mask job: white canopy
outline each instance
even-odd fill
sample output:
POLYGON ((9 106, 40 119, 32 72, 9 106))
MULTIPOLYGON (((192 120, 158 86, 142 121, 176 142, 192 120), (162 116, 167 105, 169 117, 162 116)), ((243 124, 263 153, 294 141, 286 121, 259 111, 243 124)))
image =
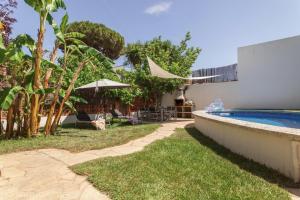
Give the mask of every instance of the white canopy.
POLYGON ((100 88, 113 89, 122 88, 126 88, 130 87, 130 85, 106 79, 102 79, 100 80, 99 80, 77 88, 75 89, 81 89, 96 88, 100 88))
POLYGON ((176 79, 193 80, 200 80, 212 78, 220 76, 221 75, 208 76, 198 77, 194 77, 186 78, 178 76, 167 71, 158 66, 155 62, 148 57, 147 57, 150 69, 152 76, 154 76, 167 79, 176 79))

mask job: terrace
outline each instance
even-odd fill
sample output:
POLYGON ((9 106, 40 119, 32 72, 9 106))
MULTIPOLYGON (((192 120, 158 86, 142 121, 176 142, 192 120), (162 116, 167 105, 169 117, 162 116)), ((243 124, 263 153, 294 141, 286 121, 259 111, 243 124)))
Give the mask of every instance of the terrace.
MULTIPOLYGON (((201 62, 197 59, 201 51, 196 41, 204 41, 196 34, 194 39, 189 31, 180 41, 173 24, 185 30, 198 26, 199 20, 181 21, 187 16, 198 15, 200 10, 212 3, 196 1, 190 4, 179 2, 161 2, 145 9, 143 13, 135 13, 143 3, 130 4, 126 1, 106 2, 109 6, 100 1, 91 5, 86 2, 69 3, 62 0, 32 1, 4 0, 0 5, 0 30, 1 34, 0 47, 0 200, 31 199, 76 199, 80 200, 113 199, 262 199, 295 200, 300 199, 300 78, 300 36, 296 36, 242 47, 237 49, 237 60, 231 59, 232 66, 227 63, 230 56, 227 49, 233 49, 243 41, 251 42, 251 34, 230 33, 222 35, 222 41, 240 41, 234 44, 221 43, 213 50, 214 42, 219 40, 209 31, 215 20, 210 21, 206 38, 209 44, 204 43, 204 59, 210 63, 223 63, 225 67, 195 69, 201 62), (102 24, 89 21, 74 21, 74 15, 69 16, 66 11, 75 13, 77 20, 93 17, 94 21, 103 21, 119 29, 120 33, 102 24), (188 10, 184 15, 180 12, 168 13, 173 5, 188 10), (114 22, 108 17, 99 11, 99 6, 114 14, 114 22), (157 34, 153 30, 161 32, 172 40, 159 36, 147 41, 144 39, 157 34), (120 24, 116 23, 134 14, 134 20, 120 24), (26 21, 25 17, 31 17, 32 25, 20 28, 26 21), (133 31, 143 31, 139 39, 136 32, 134 36, 127 35, 133 31), (162 13, 173 17, 163 19, 162 13), (15 20, 19 10, 22 15, 15 20), (149 23, 152 19, 158 27, 149 23), (226 54, 217 52, 226 49, 226 54), (32 34, 32 28, 38 32, 32 34)), ((227 25, 226 31, 237 30, 227 25)), ((248 33, 258 33, 250 29, 246 29, 248 33)), ((278 28, 279 20, 273 20, 278 28)), ((252 21, 238 24, 249 25, 252 21)), ((221 27, 211 32, 218 33, 221 27)), ((296 7, 284 2, 290 8, 296 7)), ((210 15, 204 18, 212 20, 210 15)), ((268 32, 267 38, 273 38, 268 32)))

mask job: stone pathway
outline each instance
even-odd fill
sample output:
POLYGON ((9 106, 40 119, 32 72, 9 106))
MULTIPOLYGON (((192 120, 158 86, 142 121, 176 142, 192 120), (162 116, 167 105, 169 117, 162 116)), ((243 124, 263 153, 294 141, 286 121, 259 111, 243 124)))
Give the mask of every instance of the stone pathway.
POLYGON ((87 181, 85 177, 77 175, 71 171, 68 167, 77 164, 91 160, 104 157, 127 155, 139 151, 143 150, 144 147, 153 142, 169 136, 173 133, 176 128, 182 128, 188 124, 189 124, 193 121, 177 121, 179 122, 165 123, 153 133, 125 144, 100 150, 94 150, 78 153, 72 153, 66 150, 52 149, 46 149, 22 152, 3 155, 0 156, 0 200, 41 200, 45 199, 58 200, 103 200, 110 199, 105 194, 101 193, 97 190, 87 181))
POLYGON ((290 194, 292 200, 300 200, 300 188, 286 188, 286 189, 290 194))

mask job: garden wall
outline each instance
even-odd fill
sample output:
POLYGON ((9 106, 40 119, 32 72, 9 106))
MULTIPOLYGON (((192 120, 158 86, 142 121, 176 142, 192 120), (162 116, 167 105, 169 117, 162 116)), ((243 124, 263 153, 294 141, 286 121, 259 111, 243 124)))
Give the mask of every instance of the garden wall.
MULTIPOLYGON (((186 92, 186 98, 194 101, 197 110, 201 110, 210 104, 215 98, 221 98, 225 105, 225 108, 232 109, 242 108, 243 109, 300 109, 300 53, 300 36, 288 38, 269 42, 238 48, 238 65, 237 69, 238 77, 238 81, 218 83, 210 83, 191 85, 186 92)), ((162 104, 165 106, 172 104, 175 96, 169 94, 164 96, 162 104)))
POLYGON ((233 152, 267 166, 280 172, 286 176, 292 179, 296 182, 300 182, 300 130, 296 129, 281 127, 276 127, 268 125, 253 123, 232 119, 209 114, 203 111, 194 111, 195 126, 201 133, 209 137, 221 145, 229 149, 233 152))

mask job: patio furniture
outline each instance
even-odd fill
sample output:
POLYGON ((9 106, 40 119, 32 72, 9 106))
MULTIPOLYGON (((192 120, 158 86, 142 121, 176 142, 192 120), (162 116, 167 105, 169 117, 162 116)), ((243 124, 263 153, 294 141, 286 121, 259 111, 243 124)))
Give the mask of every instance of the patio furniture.
POLYGON ((150 107, 148 113, 148 120, 161 121, 162 115, 162 114, 161 110, 159 110, 154 107, 150 107))
POLYGON ((105 120, 105 124, 109 125, 110 126, 111 126, 112 116, 110 113, 99 113, 101 114, 97 114, 96 117, 97 121, 99 119, 104 119, 105 120))
POLYGON ((149 116, 149 110, 147 108, 143 108, 139 110, 139 118, 143 120, 148 120, 149 116))
POLYGON ((112 121, 115 119, 120 119, 118 120, 125 119, 129 119, 129 117, 124 115, 117 109, 113 109, 112 111, 111 109, 112 121))
POLYGON ((91 120, 88 114, 84 112, 78 112, 76 116, 75 128, 76 127, 77 127, 81 125, 82 127, 82 125, 86 127, 91 126, 97 129, 98 130, 105 130, 105 119, 100 119, 102 118, 95 120, 91 120))
POLYGON ((169 106, 168 105, 167 110, 170 114, 170 118, 178 119, 177 118, 177 111, 175 106, 169 106))
POLYGON ((112 125, 112 121, 113 117, 111 113, 105 113, 104 120, 105 118, 106 124, 108 124, 110 127, 112 125))
POLYGON ((141 117, 139 116, 139 112, 132 112, 130 118, 128 120, 132 125, 141 124, 143 122, 141 117))
POLYGON ((162 108, 161 110, 162 114, 161 112, 162 117, 161 115, 161 121, 169 121, 172 117, 172 112, 166 108, 162 108))
POLYGON ((105 130, 106 128, 106 124, 105 119, 100 119, 102 118, 95 120, 94 119, 91 123, 91 125, 97 129, 98 130, 105 130))

